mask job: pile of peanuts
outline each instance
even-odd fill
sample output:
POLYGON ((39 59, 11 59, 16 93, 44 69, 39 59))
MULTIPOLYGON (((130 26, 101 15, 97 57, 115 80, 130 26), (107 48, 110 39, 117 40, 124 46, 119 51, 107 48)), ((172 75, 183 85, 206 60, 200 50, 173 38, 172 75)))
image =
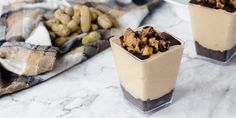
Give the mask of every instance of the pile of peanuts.
MULTIPOLYGON (((100 34, 95 30, 102 29, 109 29, 115 26, 114 19, 110 16, 93 7, 88 7, 84 5, 83 6, 79 5, 74 5, 76 6, 66 8, 64 9, 57 9, 54 13, 54 17, 51 18, 46 21, 45 24, 47 27, 49 31, 54 46, 60 47, 61 46, 70 39, 69 37, 81 34, 81 33, 85 33, 93 31, 93 33, 92 34, 100 37, 100 34)), ((89 41, 83 41, 86 42, 91 42, 89 41)))

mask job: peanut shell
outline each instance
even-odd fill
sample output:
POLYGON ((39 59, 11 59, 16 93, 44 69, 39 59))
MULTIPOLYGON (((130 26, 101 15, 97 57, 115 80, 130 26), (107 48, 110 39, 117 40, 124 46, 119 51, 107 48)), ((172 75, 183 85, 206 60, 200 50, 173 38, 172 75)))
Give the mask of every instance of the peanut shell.
POLYGON ((98 29, 100 27, 96 24, 92 24, 91 27, 92 32, 93 31, 98 29))
POLYGON ((72 16, 74 15, 74 11, 73 8, 69 7, 67 7, 67 9, 66 7, 64 11, 67 15, 72 16))
POLYGON ((92 42, 99 40, 101 40, 102 37, 100 33, 96 31, 94 31, 90 33, 82 39, 82 43, 83 45, 87 45, 92 42))
POLYGON ((60 37, 54 40, 53 41, 54 46, 60 47, 61 46, 69 40, 69 38, 67 37, 60 37))
POLYGON ((82 32, 88 32, 90 30, 91 26, 91 16, 89 8, 86 6, 82 6, 80 13, 81 13, 80 24, 82 32))
POLYGON ((67 26, 72 32, 76 31, 79 27, 76 21, 75 20, 71 20, 67 25, 67 26))
POLYGON ((52 27, 52 31, 59 36, 64 37, 68 36, 71 32, 70 33, 70 29, 66 26, 62 24, 53 24, 52 27))
POLYGON ((103 14, 104 15, 100 15, 97 20, 99 25, 100 26, 104 29, 108 29, 112 27, 113 25, 112 21, 110 20, 108 16, 103 14))

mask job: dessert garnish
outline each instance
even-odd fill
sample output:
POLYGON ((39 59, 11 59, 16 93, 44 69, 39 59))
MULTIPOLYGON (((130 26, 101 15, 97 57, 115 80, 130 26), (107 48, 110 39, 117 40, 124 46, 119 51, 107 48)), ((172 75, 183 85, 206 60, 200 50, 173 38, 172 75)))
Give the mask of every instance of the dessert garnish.
POLYGON ((229 12, 235 12, 236 10, 236 0, 191 0, 190 3, 197 4, 208 7, 216 9, 223 9, 229 12))
POLYGON ((159 32, 152 27, 150 26, 146 26, 140 31, 133 31, 133 30, 129 28, 125 31, 124 35, 120 37, 122 47, 126 50, 133 54, 142 60, 146 59, 155 54, 159 52, 164 52, 168 50, 170 46, 178 45, 182 44, 180 42, 173 37, 168 34, 164 32, 159 32))

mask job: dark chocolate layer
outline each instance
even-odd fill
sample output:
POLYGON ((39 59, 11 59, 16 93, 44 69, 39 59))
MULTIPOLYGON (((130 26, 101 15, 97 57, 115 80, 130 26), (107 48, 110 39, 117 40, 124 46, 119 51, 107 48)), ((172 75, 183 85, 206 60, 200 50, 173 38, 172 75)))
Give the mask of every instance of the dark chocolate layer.
POLYGON ((231 58, 231 57, 236 51, 236 45, 232 48, 230 50, 226 50, 222 52, 223 51, 218 51, 212 50, 202 46, 203 45, 200 45, 196 40, 195 42, 196 50, 198 55, 199 55, 213 59, 224 62, 231 58))
POLYGON ((163 104, 170 102, 172 98, 172 95, 174 90, 173 90, 160 98, 153 100, 141 101, 143 100, 137 99, 134 97, 127 91, 121 86, 123 93, 125 98, 134 105, 138 107, 140 109, 145 112, 148 112, 153 110, 158 107, 159 107, 161 108, 156 110, 160 110, 162 108, 167 107, 163 104), (165 106, 162 106, 163 105, 165 106))
POLYGON ((181 45, 181 42, 179 41, 175 38, 169 34, 165 32, 163 32, 160 34, 161 38, 162 38, 166 40, 170 41, 170 46, 181 45))

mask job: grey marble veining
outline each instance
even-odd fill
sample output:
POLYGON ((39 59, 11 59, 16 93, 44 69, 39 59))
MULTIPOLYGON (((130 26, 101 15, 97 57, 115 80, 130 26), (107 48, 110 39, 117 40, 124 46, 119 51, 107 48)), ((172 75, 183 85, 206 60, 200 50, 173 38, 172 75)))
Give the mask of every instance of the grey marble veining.
MULTIPOLYGON (((0 118, 82 118, 141 118, 146 117, 127 103, 127 102, 123 97, 120 87, 112 53, 110 48, 93 58, 69 70, 53 79, 27 90, 22 91, 18 93, 7 96, 0 99, 0 118)), ((170 8, 168 4, 166 4, 158 9, 150 16, 146 19, 145 23, 155 25, 168 32, 185 41, 185 49, 179 74, 177 84, 174 95, 174 100, 172 105, 148 117, 149 118, 232 118, 236 117, 236 72, 235 74, 236 63, 232 63, 231 65, 225 66, 205 61, 196 56, 191 31, 191 24, 178 18, 170 8)))

